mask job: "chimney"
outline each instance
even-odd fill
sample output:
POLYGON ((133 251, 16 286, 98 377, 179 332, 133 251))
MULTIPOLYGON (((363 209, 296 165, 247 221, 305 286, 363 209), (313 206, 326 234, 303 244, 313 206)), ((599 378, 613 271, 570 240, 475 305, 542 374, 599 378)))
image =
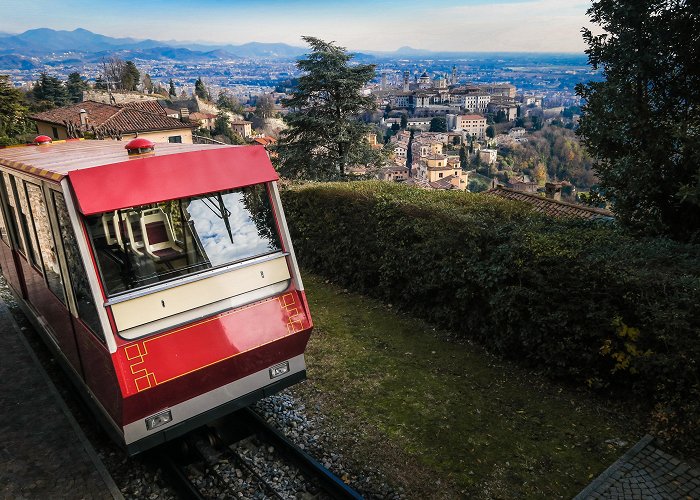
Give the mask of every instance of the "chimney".
POLYGON ((188 108, 181 108, 180 111, 180 120, 184 122, 189 120, 189 115, 190 113, 188 108))
POLYGON ((561 195, 562 183, 558 182, 554 183, 548 181, 545 185, 545 193, 547 198, 557 201, 561 201, 561 195))
POLYGON ((79 112, 81 128, 86 129, 88 126, 88 114, 86 110, 84 109, 80 109, 79 112))

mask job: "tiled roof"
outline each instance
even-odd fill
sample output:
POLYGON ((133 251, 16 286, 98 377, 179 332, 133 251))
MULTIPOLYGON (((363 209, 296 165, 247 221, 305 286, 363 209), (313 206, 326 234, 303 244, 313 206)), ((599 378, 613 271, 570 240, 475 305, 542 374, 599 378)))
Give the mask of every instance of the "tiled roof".
POLYGON ((460 118, 463 120, 485 120, 485 117, 480 115, 460 115, 460 118))
POLYGON ((512 200, 524 202, 533 206, 535 211, 551 216, 558 217, 576 217, 586 219, 611 219, 614 217, 611 211, 559 201, 533 194, 517 191, 499 186, 486 192, 488 194, 493 195, 512 200))
POLYGON ((430 187, 434 189, 448 190, 457 189, 450 181, 456 177, 452 175, 429 183, 430 187))
POLYGON ((265 136, 261 137, 258 137, 253 139, 253 143, 254 142, 263 146, 266 146, 272 144, 274 144, 278 141, 274 138, 269 136, 265 136))
POLYGON ((216 118, 217 115, 211 113, 197 112, 193 112, 189 114, 190 121, 191 120, 199 120, 212 119, 216 118))
POLYGON ((164 112, 158 114, 145 111, 132 107, 122 107, 89 101, 85 101, 67 107, 57 108, 30 116, 33 120, 62 125, 66 122, 72 122, 80 127, 80 109, 87 111, 88 127, 102 128, 101 127, 118 129, 121 133, 145 132, 159 130, 172 130, 192 127, 192 125, 167 116, 164 112))
POLYGON ((166 114, 165 109, 159 104, 157 100, 148 100, 146 101, 136 101, 122 104, 121 107, 125 107, 132 108, 156 114, 166 114))

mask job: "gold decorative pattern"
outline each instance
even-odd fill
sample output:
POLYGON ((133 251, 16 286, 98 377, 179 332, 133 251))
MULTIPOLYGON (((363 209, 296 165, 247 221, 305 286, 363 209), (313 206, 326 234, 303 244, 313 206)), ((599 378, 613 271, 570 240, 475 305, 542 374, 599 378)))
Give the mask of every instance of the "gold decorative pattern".
POLYGON ((143 365, 145 362, 145 357, 148 353, 147 348, 144 341, 144 343, 135 344, 128 346, 124 350, 127 360, 133 362, 129 365, 132 374, 135 375, 134 382, 138 393, 157 385, 157 381, 155 377, 154 373, 148 371, 143 365))
POLYGON ((303 330, 303 315, 296 306, 296 304, 293 293, 289 293, 279 297, 280 306, 288 313, 288 321, 286 325, 289 333, 292 334, 303 330))

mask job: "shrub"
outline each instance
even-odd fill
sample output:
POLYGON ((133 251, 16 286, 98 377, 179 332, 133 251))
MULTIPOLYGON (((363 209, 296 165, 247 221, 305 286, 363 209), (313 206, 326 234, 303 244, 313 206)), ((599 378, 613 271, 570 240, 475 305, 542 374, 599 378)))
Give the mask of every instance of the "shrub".
POLYGON ((389 301, 398 307, 476 341, 502 355, 544 370, 547 374, 596 388, 630 393, 650 412, 652 426, 659 435, 674 439, 685 448, 698 450, 700 431, 700 390, 698 363, 700 349, 700 247, 659 239, 640 239, 629 236, 613 224, 569 219, 551 219, 532 212, 529 206, 491 196, 457 192, 433 192, 388 183, 362 182, 355 183, 311 184, 282 191, 290 228, 301 264, 355 290, 389 301))

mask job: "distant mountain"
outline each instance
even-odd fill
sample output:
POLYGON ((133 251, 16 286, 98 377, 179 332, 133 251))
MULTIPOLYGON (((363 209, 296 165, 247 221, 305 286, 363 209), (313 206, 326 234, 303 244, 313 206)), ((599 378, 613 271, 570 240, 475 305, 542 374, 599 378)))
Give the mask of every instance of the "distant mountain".
POLYGON ((420 57, 429 56, 435 53, 430 51, 421 49, 417 49, 407 46, 403 46, 393 52, 393 55, 400 56, 420 57))
POLYGON ((80 52, 88 54, 105 54, 118 52, 125 57, 151 57, 157 59, 214 59, 218 58, 229 59, 237 57, 277 58, 295 58, 307 52, 305 48, 292 46, 282 43, 266 43, 252 42, 241 45, 191 44, 184 42, 167 42, 152 40, 138 40, 131 38, 115 38, 99 34, 80 28, 70 31, 39 28, 26 31, 20 34, 3 36, 0 48, 0 54, 12 54, 20 56, 33 56, 69 52, 80 52))
POLYGON ((207 53, 213 51, 222 51, 230 55, 234 55, 245 58, 265 58, 290 59, 298 57, 307 53, 308 49, 301 47, 292 46, 282 43, 273 43, 251 42, 241 45, 235 45, 231 44, 223 45, 212 45, 197 43, 172 42, 168 44, 172 46, 185 47, 194 50, 207 53))
POLYGON ((215 52, 205 53, 194 51, 185 48, 165 47, 159 47, 140 49, 126 49, 101 51, 86 55, 83 59, 89 62, 98 62, 110 56, 116 56, 125 59, 160 60, 175 60, 179 61, 212 60, 236 57, 234 56, 222 57, 222 53, 215 52))
POLYGON ((14 55, 0 55, 0 69, 9 69, 30 70, 35 69, 38 65, 33 61, 26 57, 14 55))
POLYGON ((39 28, 26 31, 20 34, 5 37, 0 48, 4 53, 17 53, 22 55, 31 54, 42 54, 72 51, 94 52, 112 49, 143 48, 151 48, 162 44, 153 40, 137 40, 129 38, 114 38, 98 34, 79 28, 72 31, 56 30, 45 28, 39 28))

